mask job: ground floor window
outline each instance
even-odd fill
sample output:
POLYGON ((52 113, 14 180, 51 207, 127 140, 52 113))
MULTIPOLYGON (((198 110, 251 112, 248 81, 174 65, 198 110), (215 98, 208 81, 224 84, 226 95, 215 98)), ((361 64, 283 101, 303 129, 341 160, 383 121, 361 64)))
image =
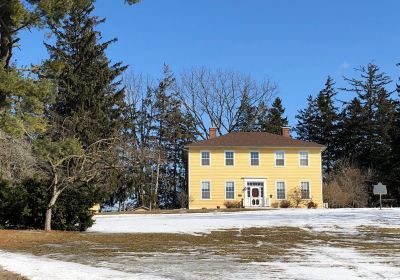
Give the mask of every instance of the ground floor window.
POLYGON ((277 199, 285 199, 285 182, 281 181, 277 182, 276 183, 277 199))
POLYGON ((234 182, 230 181, 226 182, 225 188, 226 192, 226 199, 233 199, 235 198, 234 189, 234 182))
POLYGON ((309 182, 303 181, 305 182, 301 182, 301 199, 309 199, 310 197, 310 186, 309 182))
POLYGON ((210 199, 210 182, 208 181, 203 181, 201 185, 201 195, 202 199, 210 199))

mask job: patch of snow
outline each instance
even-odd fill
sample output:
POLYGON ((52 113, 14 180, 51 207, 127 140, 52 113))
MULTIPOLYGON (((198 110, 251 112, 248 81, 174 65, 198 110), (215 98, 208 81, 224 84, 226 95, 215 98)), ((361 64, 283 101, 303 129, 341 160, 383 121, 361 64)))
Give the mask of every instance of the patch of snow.
POLYGON ((240 212, 222 213, 221 212, 209 213, 167 214, 139 214, 103 215, 95 215, 95 223, 88 231, 92 232, 115 233, 188 233, 192 234, 201 233, 208 233, 214 230, 219 230, 235 228, 262 227, 298 227, 315 231, 345 232, 348 233, 357 232, 356 228, 360 226, 385 227, 400 227, 400 208, 382 209, 366 208, 364 209, 286 209, 259 211, 240 212))
POLYGON ((33 280, 86 280, 119 279, 124 280, 130 279, 134 280, 138 279, 159 280, 168 278, 155 276, 150 274, 135 273, 135 274, 118 271, 106 268, 99 268, 75 263, 56 260, 24 254, 6 252, 0 250, 0 266, 7 270, 21 275, 33 280))
MULTIPOLYGON (((303 252, 311 253, 301 261, 287 262, 269 262, 261 264, 267 267, 280 270, 285 275, 284 279, 311 280, 318 280, 322 279, 326 280, 347 279, 361 280, 364 279, 400 279, 400 267, 396 264, 389 265, 388 258, 379 257, 362 254, 351 248, 338 248, 325 246, 325 247, 304 248, 303 252)), ((393 256, 393 258, 398 260, 398 256, 393 256)))

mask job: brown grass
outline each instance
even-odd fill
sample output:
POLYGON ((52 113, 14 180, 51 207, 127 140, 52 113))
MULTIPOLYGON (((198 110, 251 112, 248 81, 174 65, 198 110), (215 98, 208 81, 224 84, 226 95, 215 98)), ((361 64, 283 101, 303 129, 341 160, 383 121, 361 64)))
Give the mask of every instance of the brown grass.
POLYGON ((11 251, 25 252, 37 255, 44 255, 63 260, 75 261, 86 264, 92 264, 104 260, 108 261, 114 257, 122 257, 130 255, 141 256, 147 256, 159 253, 187 255, 195 255, 200 258, 206 255, 227 256, 241 262, 256 261, 265 261, 273 259, 288 260, 296 255, 300 257, 305 248, 330 245, 337 247, 353 248, 368 253, 378 255, 389 255, 395 253, 400 253, 400 229, 366 228, 359 228, 359 234, 319 233, 309 230, 292 227, 276 227, 272 228, 253 228, 218 231, 203 235, 146 233, 140 234, 105 234, 68 232, 18 231, 6 230, 0 231, 0 249, 11 251))
POLYGON ((28 279, 20 275, 4 270, 0 267, 0 279, 5 280, 26 280, 28 279))

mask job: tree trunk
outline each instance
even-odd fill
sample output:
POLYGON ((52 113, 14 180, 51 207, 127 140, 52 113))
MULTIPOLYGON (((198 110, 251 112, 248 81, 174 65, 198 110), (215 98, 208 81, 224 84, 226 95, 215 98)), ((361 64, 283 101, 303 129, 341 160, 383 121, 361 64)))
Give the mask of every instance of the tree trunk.
POLYGON ((3 68, 8 68, 12 53, 12 32, 11 34, 12 23, 10 15, 7 13, 1 17, 0 32, 0 62, 4 63, 3 68))
POLYGON ((54 187, 53 192, 53 194, 47 207, 45 219, 45 231, 51 231, 52 209, 57 201, 57 199, 61 192, 59 191, 57 191, 56 187, 54 187))
POLYGON ((157 203, 158 194, 159 182, 160 166, 161 156, 159 151, 158 158, 156 174, 155 190, 154 192, 155 194, 154 201, 155 199, 154 204, 154 209, 158 203, 157 203))

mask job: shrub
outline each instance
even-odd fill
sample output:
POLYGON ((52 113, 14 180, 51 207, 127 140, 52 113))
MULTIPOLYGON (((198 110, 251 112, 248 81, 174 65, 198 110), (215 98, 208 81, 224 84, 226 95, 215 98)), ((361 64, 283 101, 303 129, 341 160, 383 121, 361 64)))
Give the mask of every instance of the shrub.
POLYGON ((273 202, 271 205, 272 208, 278 208, 279 206, 279 202, 273 202))
POLYGON ((329 176, 326 184, 324 185, 323 192, 325 202, 329 203, 329 206, 333 208, 350 207, 365 207, 368 203, 368 185, 373 176, 373 172, 369 170, 364 171, 353 165, 348 160, 343 160, 338 162, 329 176))
POLYGON ((318 204, 311 200, 307 202, 307 208, 309 209, 313 208, 313 209, 317 208, 318 204))
MULTIPOLYGON (((13 185, 6 181, 0 179, 0 225, 5 228, 40 229, 44 227, 44 219, 47 206, 50 197, 49 193, 48 182, 30 179, 23 182, 21 184, 13 185)), ((93 213, 88 209, 101 199, 98 192, 89 186, 82 187, 73 189, 68 189, 61 194, 58 201, 53 210, 52 228, 56 230, 75 230, 84 231, 94 223, 92 219, 93 213)))
POLYGON ((300 187, 297 187, 293 189, 289 195, 289 199, 291 206, 289 207, 292 207, 299 208, 302 204, 303 201, 301 197, 301 191, 300 187))
POLYGON ((225 201, 224 204, 226 208, 241 208, 241 202, 239 201, 225 201))
POLYGON ((291 205, 290 201, 286 200, 282 200, 280 203, 280 208, 287 208, 291 207, 291 205))

